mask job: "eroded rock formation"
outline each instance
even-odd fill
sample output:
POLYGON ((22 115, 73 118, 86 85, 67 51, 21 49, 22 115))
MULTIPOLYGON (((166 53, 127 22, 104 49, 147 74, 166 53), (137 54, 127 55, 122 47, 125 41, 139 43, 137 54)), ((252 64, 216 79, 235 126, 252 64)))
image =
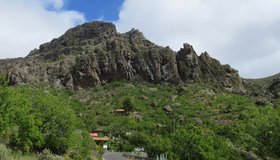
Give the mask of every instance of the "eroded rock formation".
POLYGON ((35 84, 52 84, 59 87, 64 87, 77 89, 90 87, 107 83, 115 80, 140 78, 153 83, 158 83, 165 82, 169 83, 190 82, 207 82, 219 84, 227 89, 231 91, 241 92, 245 91, 237 71, 233 69, 228 65, 221 65, 219 61, 210 57, 206 52, 198 56, 191 45, 185 43, 181 50, 177 53, 168 47, 162 47, 155 44, 146 39, 141 32, 135 29, 123 34, 118 33, 114 24, 103 22, 90 22, 68 30, 65 34, 60 37, 42 45, 37 49, 31 51, 27 57, 19 59, 3 60, 0 61, 0 71, 8 75, 10 84, 22 84, 26 83, 35 84))

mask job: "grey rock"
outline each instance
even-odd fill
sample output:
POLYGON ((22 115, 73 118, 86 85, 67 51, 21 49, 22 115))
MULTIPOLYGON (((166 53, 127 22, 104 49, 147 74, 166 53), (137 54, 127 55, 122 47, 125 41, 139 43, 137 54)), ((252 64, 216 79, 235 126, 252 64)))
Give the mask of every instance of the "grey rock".
POLYGON ((170 83, 177 84, 182 81, 187 83, 196 82, 209 82, 221 85, 230 91, 235 92, 244 92, 244 88, 237 71, 233 69, 228 65, 221 65, 219 61, 210 57, 208 53, 206 52, 198 56, 191 45, 187 44, 177 53, 168 47, 161 47, 147 40, 139 30, 133 29, 125 34, 118 33, 114 24, 110 23, 93 21, 95 22, 86 23, 70 29, 62 36, 42 45, 37 49, 32 50, 26 58, 0 60, 0 73, 8 75, 10 85, 21 84, 49 84, 58 87, 63 87, 71 89, 83 89, 123 79, 131 80, 137 77, 149 82, 156 83, 170 83))
POLYGON ((200 125, 204 124, 203 123, 203 121, 199 118, 195 118, 193 119, 195 123, 195 124, 200 125))
POLYGON ((184 122, 185 121, 185 117, 183 115, 179 115, 178 118, 180 123, 184 122))
POLYGON ((136 112, 136 111, 132 113, 132 115, 135 119, 140 120, 142 120, 143 117, 141 113, 140 112, 136 112))
POLYGON ((220 119, 216 121, 218 122, 217 123, 220 125, 224 125, 224 126, 232 124, 232 121, 230 120, 220 119))
POLYGON ((221 63, 217 60, 213 58, 211 58, 207 52, 202 53, 200 56, 198 56, 192 46, 188 44, 184 44, 184 46, 178 53, 176 57, 177 58, 177 62, 179 74, 181 78, 181 80, 187 83, 190 82, 206 82, 211 83, 220 84, 229 91, 234 92, 244 93, 245 89, 242 83, 242 81, 239 75, 237 70, 233 69, 228 65, 221 65, 221 63))
POLYGON ((170 107, 172 106, 167 105, 163 107, 163 110, 166 112, 172 112, 174 110, 170 107))
POLYGON ((165 128, 167 126, 165 125, 159 124, 155 125, 159 128, 165 128))
POLYGON ((243 155, 244 155, 247 160, 260 160, 256 154, 252 152, 250 152, 243 150, 238 151, 243 155))
POLYGON ((141 99, 146 100, 150 99, 146 96, 144 94, 141 98, 141 99))
POLYGON ((273 80, 271 84, 270 84, 268 88, 268 92, 270 92, 273 96, 272 97, 276 99, 279 98, 280 98, 280 78, 277 78, 273 80))
POLYGON ((179 103, 175 103, 171 106, 174 107, 179 107, 183 104, 179 103))

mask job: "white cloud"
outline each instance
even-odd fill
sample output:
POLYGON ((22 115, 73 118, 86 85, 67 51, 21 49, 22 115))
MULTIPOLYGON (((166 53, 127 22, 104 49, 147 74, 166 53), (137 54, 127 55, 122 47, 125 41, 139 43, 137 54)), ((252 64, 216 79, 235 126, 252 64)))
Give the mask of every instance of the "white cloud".
POLYGON ((64 33, 67 29, 85 21, 84 15, 78 12, 74 11, 63 10, 64 0, 0 0, 0 23, 1 21, 0 30, 0 58, 4 58, 21 57, 26 56, 32 49, 37 48, 41 44, 49 41, 56 37, 57 37, 64 33))
POLYGON ((280 0, 199 0, 125 0, 119 15, 119 20, 115 22, 119 31, 124 32, 129 30, 133 27, 141 30, 147 38, 161 45, 169 45, 175 50, 179 50, 183 43, 187 42, 193 45, 200 52, 206 50, 214 57, 218 59, 223 63, 230 63, 234 68, 238 69, 243 77, 259 77, 268 76, 280 72, 280 56, 280 34, 279 30, 280 26, 280 0))
POLYGON ((58 10, 62 8, 64 4, 64 0, 43 0, 39 2, 41 2, 41 3, 47 6, 51 6, 50 7, 55 9, 58 10))

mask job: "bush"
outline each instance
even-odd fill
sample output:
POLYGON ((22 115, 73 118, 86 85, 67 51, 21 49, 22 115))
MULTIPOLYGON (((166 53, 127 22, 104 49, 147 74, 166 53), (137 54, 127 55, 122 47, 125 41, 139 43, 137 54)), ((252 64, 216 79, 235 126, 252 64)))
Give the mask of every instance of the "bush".
POLYGON ((149 141, 149 137, 145 134, 142 132, 136 132, 134 133, 130 136, 128 137, 130 144, 131 144, 137 147, 143 147, 148 145, 149 141))
POLYGON ((222 158, 227 159, 239 159, 241 158, 239 154, 232 148, 230 148, 228 144, 223 141, 224 140, 218 138, 213 135, 208 135, 204 134, 200 128, 192 126, 188 127, 189 128, 179 130, 172 134, 173 148, 173 153, 175 153, 175 157, 179 159, 190 159, 203 160, 205 159, 210 160, 214 160, 222 158))
POLYGON ((12 156, 11 150, 7 149, 7 147, 2 144, 0 144, 0 160, 14 160, 14 158, 12 156))
POLYGON ((50 150, 47 149, 43 150, 43 151, 39 156, 39 160, 65 160, 65 158, 57 155, 52 154, 52 152, 50 150))
POLYGON ((261 126, 257 133, 256 137, 258 141, 259 143, 260 141, 260 147, 259 154, 264 157, 264 156, 268 156, 275 157, 277 160, 278 158, 276 157, 280 157, 280 118, 278 117, 274 117, 272 114, 271 116, 272 118, 266 123, 261 126))
POLYGON ((120 143, 120 149, 119 147, 120 151, 125 152, 132 152, 134 150, 134 146, 130 144, 126 141, 122 141, 124 142, 120 143))
POLYGON ((126 97, 123 101, 123 108, 126 112, 130 112, 134 109, 131 98, 130 97, 126 97))

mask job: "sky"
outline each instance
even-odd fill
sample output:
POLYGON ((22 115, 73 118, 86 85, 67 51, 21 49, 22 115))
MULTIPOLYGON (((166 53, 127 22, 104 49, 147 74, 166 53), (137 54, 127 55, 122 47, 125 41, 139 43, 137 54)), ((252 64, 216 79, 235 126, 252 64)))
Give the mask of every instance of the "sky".
POLYGON ((53 38, 57 38, 70 28, 82 23, 97 20, 108 21, 115 24, 119 32, 123 33, 128 31, 132 28, 136 28, 143 32, 146 38, 162 46, 170 46, 173 50, 177 51, 186 43, 193 45, 199 55, 202 52, 207 51, 213 57, 221 61, 222 64, 230 64, 233 68, 237 69, 242 77, 247 78, 257 78, 269 76, 280 72, 280 34, 279 30, 280 26, 280 0, 181 0, 0 0, 0 59, 4 58, 25 57, 33 48, 38 48, 40 44, 51 41, 53 38))

